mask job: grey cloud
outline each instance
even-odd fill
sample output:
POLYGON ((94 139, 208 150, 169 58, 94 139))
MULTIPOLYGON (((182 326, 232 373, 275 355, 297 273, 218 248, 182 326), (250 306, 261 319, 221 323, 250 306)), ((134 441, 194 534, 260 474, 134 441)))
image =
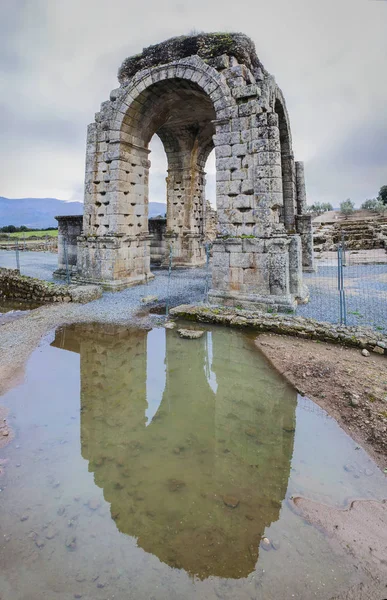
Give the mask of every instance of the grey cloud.
MULTIPOLYGON (((11 196, 52 196, 59 194, 65 198, 79 197, 82 191, 86 126, 117 83, 117 69, 124 58, 140 51, 143 47, 175 35, 187 34, 191 29, 204 30, 243 31, 255 40, 258 55, 283 89, 290 113, 296 160, 305 160, 309 199, 314 200, 328 198, 336 204, 345 196, 353 197, 358 202, 375 193, 382 183, 387 183, 386 145, 383 140, 387 130, 384 114, 387 97, 387 81, 385 77, 387 2, 364 2, 360 0, 320 3, 301 0, 268 2, 244 1, 242 11, 229 0, 198 0, 194 3, 185 3, 174 0, 149 0, 139 11, 129 0, 68 0, 64 3, 60 0, 2 0, 0 8, 0 106, 1 136, 0 157, 4 172, 0 194, 11 196), (34 166, 21 178, 17 176, 19 165, 30 160, 33 151, 34 166)), ((165 163, 161 147, 152 152, 151 200, 162 200, 165 196, 165 163)), ((214 198, 213 169, 208 179, 207 195, 214 198)))

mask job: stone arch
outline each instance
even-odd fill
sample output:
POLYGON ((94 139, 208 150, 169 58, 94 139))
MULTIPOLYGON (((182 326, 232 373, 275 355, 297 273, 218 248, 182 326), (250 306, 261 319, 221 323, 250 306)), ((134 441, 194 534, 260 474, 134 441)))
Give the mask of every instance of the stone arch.
MULTIPOLYGON (((84 234, 98 237, 106 235, 131 236, 125 243, 132 251, 137 240, 137 276, 142 270, 149 274, 149 250, 146 243, 148 231, 148 184, 150 163, 148 159, 150 138, 156 133, 162 141, 168 158, 167 199, 167 232, 174 245, 174 257, 177 264, 192 266, 205 261, 204 249, 201 243, 204 213, 205 161, 213 145, 216 118, 235 102, 221 75, 197 56, 172 64, 153 68, 151 76, 147 70, 137 73, 126 86, 112 92, 110 101, 102 104, 101 111, 96 117, 98 136, 88 155, 91 161, 96 154, 99 165, 93 164, 86 186, 85 202, 88 206, 84 220, 84 234)), ((134 264, 122 264, 119 268, 121 277, 133 270, 134 264)))
POLYGON ((88 129, 83 234, 78 239, 78 281, 101 282, 108 288, 115 289, 142 282, 151 276, 147 211, 148 201, 149 141, 156 132, 162 139, 168 160, 168 234, 174 239, 180 265, 196 265, 203 261, 200 245, 205 159, 215 147, 216 169, 217 238, 214 243, 212 287, 208 295, 210 301, 247 307, 266 306, 292 308, 303 292, 301 266, 300 226, 295 227, 296 201, 299 208, 305 204, 303 172, 300 164, 296 183, 289 122, 283 96, 274 79, 263 67, 256 54, 253 42, 242 34, 214 33, 174 38, 143 50, 141 54, 126 59, 119 70, 120 87, 113 91, 88 129))

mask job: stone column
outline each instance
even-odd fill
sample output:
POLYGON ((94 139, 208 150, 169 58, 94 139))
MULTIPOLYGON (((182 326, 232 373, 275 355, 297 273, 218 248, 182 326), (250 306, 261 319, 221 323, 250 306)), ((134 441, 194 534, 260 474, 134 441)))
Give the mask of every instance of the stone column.
POLYGON ((75 215, 73 216, 58 216, 54 218, 58 221, 58 268, 53 274, 55 277, 62 278, 66 277, 66 266, 65 245, 66 243, 67 259, 70 274, 75 274, 77 270, 77 240, 82 232, 83 215, 75 215))
POLYGON ((305 215, 296 215, 296 223, 297 233, 301 236, 302 248, 302 265, 303 271, 308 272, 314 272, 315 270, 314 256, 313 239, 312 216, 303 214, 305 215))
POLYGON ((304 163, 300 161, 295 162, 296 176, 296 184, 297 206, 297 214, 301 215, 305 214, 306 210, 306 191, 305 182, 304 167, 304 163))
POLYGON ((290 236, 289 253, 289 278, 290 292, 295 296, 298 301, 304 302, 308 295, 307 287, 303 286, 302 271, 302 256, 303 258, 302 241, 300 235, 297 234, 290 236))
MULTIPOLYGON (((170 166, 168 170, 167 185, 167 227, 166 238, 173 246, 173 265, 182 267, 197 266, 205 263, 205 253, 203 243, 204 194, 205 182, 205 174, 201 166, 189 164, 183 167, 170 166)), ((191 154, 183 158, 185 163, 191 162, 191 154)), ((164 264, 168 264, 169 256, 168 251, 164 260, 164 264)))

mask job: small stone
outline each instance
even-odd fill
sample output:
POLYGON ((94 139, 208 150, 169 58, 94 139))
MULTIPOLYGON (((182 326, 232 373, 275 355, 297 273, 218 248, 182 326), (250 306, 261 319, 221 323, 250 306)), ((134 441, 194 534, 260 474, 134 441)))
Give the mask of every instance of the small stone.
POLYGON ((80 573, 78 572, 75 577, 75 580, 79 583, 80 583, 84 582, 86 578, 80 573))
POLYGON ((96 511, 100 506, 100 502, 98 498, 93 498, 89 500, 87 504, 90 510, 96 511))
POLYGON ((29 516, 27 515, 23 515, 20 517, 20 521, 27 521, 29 518, 29 516))
POLYGON ((65 545, 70 551, 74 551, 76 548, 76 537, 74 536, 67 536, 66 540, 65 541, 65 545))
POLYGON ((141 300, 142 303, 146 304, 153 303, 158 301, 158 297, 157 296, 149 295, 150 296, 143 297, 141 300))
POLYGON ((265 537, 261 539, 260 546, 262 549, 268 551, 272 549, 272 546, 270 540, 266 537, 265 537))
POLYGON ((2 435, 5 437, 9 436, 9 431, 7 430, 3 430, 2 435))
POLYGON ((254 427, 249 427, 245 429, 245 434, 249 436, 250 437, 256 437, 258 432, 257 431, 254 427))
POLYGON ((176 327, 176 323, 172 321, 167 321, 164 325, 165 328, 168 329, 174 329, 176 327))
POLYGON ((180 454, 180 448, 178 447, 176 447, 173 449, 173 453, 176 454, 180 454))
POLYGON ((363 349, 361 353, 362 355, 362 356, 366 357, 370 356, 370 354, 368 350, 367 349, 363 349))
POLYGON ((350 403, 352 407, 358 407, 360 403, 358 396, 354 395, 353 394, 350 400, 350 403))
POLYGON ((202 337, 204 333, 204 331, 200 330, 184 329, 181 329, 177 330, 181 338, 188 339, 197 339, 202 337))
POLYGON ((16 467, 18 468, 21 467, 21 463, 16 463, 16 467))
POLYGON ((234 509, 235 508, 239 505, 240 502, 239 499, 233 496, 229 495, 225 496, 223 496, 223 501, 226 506, 234 509))
POLYGON ((82 594, 76 593, 75 592, 74 597, 75 599, 79 599, 82 598, 82 594))
POLYGON ((178 480, 174 479, 170 479, 168 482, 168 487, 169 491, 174 492, 178 491, 185 487, 185 482, 178 480))
POLYGON ((373 348, 373 352, 381 355, 384 355, 384 349, 382 347, 376 346, 373 348))
POLYGON ((54 538, 57 534, 57 531, 51 526, 49 526, 46 531, 46 536, 45 534, 46 539, 50 540, 54 538))
POLYGON ((271 540, 271 545, 274 550, 278 550, 280 548, 280 544, 278 540, 271 540))
POLYGON ((35 542, 35 544, 39 549, 44 547, 45 546, 45 542, 39 537, 36 537, 35 542))
POLYGON ((57 515, 62 516, 65 514, 65 510, 66 510, 64 506, 60 506, 57 511, 57 515))
POLYGON ((101 589, 105 587, 106 585, 107 584, 103 581, 99 581, 97 584, 97 588, 100 588, 101 589))

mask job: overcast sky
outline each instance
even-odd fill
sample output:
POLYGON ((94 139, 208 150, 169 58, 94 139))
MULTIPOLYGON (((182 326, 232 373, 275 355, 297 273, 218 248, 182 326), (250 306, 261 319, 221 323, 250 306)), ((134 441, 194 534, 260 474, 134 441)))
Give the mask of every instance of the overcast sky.
MULTIPOLYGON (((154 43, 195 30, 204 31, 241 31, 253 38, 260 60, 273 75, 284 92, 290 114, 295 158, 305 161, 308 201, 329 201, 336 205, 349 196, 359 205, 364 199, 376 196, 381 185, 387 182, 387 0, 240 0, 148 0, 144 2, 123 0, 0 0, 0 197, 55 197, 67 200, 82 200, 86 126, 117 83, 116 73, 123 59, 154 43)), ((159 143, 153 143, 150 200, 165 201, 165 158, 159 143)), ((213 173, 215 163, 210 161, 207 169, 213 173)))

